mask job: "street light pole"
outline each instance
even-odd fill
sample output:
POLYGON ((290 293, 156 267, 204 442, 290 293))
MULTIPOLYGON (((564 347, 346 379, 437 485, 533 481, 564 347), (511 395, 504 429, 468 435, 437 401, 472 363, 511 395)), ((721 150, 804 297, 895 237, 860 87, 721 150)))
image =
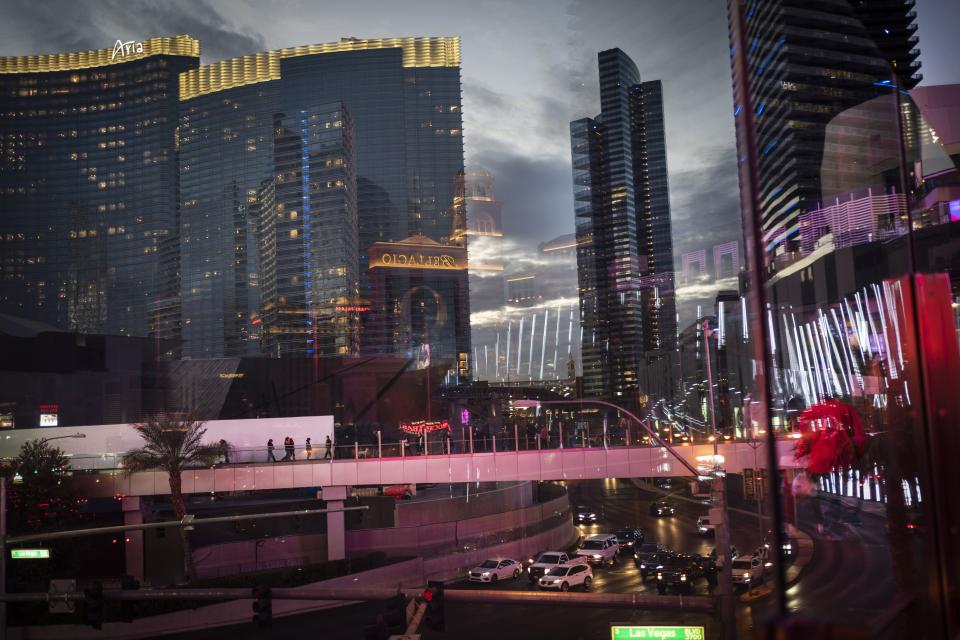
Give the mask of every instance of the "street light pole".
POLYGON ((41 442, 45 444, 46 443, 54 440, 71 438, 82 439, 86 438, 86 434, 78 432, 79 433, 73 434, 65 435, 46 438, 40 438, 41 442))
POLYGON ((709 413, 714 452, 714 465, 713 494, 716 501, 716 509, 719 513, 720 520, 715 529, 718 562, 722 562, 717 591, 720 607, 720 614, 724 640, 731 640, 736 637, 735 605, 732 587, 732 560, 729 556, 731 547, 729 521, 725 485, 725 474, 721 475, 718 468, 718 449, 712 373, 710 341, 714 333, 710 327, 708 319, 702 319, 702 328, 704 335, 705 355, 708 383, 709 413))

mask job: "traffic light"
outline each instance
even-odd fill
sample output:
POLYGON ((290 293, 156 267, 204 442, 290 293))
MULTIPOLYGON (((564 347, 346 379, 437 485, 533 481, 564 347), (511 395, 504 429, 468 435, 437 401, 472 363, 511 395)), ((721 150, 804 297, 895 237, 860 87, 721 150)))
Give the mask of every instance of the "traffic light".
POLYGON ((444 583, 441 581, 428 581, 428 585, 423 594, 423 599, 427 603, 427 607, 424 618, 426 623, 429 628, 435 631, 445 631, 444 600, 444 583))
MULTIPOLYGON (((120 620, 124 622, 133 622, 135 618, 136 608, 136 601, 129 601, 124 599, 120 601, 120 620)), ((131 590, 140 590, 140 582, 131 576, 127 575, 121 581, 121 587, 124 591, 131 590)))
POLYGON ((91 584, 91 586, 84 589, 84 601, 85 605, 84 610, 84 614, 85 622, 95 629, 99 630, 102 628, 104 603, 103 594, 103 587, 101 582, 98 581, 91 584))
POLYGON ((253 620, 259 627, 270 627, 272 624, 272 596, 270 587, 259 586, 252 589, 252 596, 254 600, 252 607, 254 613, 253 620))

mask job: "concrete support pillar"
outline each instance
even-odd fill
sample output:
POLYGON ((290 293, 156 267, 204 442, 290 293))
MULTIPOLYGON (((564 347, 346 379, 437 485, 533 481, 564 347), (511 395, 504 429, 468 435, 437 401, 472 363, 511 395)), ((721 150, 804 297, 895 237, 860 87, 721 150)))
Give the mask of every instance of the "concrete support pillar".
MULTIPOLYGON (((145 575, 144 546, 144 532, 140 530, 125 531, 125 560, 126 574, 143 583, 145 575)), ((143 515, 140 497, 135 496, 122 498, 122 508, 125 525, 143 524, 143 515)))
MULTIPOLYGON (((326 514, 327 520, 327 557, 328 561, 345 559, 345 514, 340 512, 326 514)), ((326 509, 342 509, 347 496, 347 486, 335 486, 333 487, 322 487, 322 497, 326 504, 326 509)))

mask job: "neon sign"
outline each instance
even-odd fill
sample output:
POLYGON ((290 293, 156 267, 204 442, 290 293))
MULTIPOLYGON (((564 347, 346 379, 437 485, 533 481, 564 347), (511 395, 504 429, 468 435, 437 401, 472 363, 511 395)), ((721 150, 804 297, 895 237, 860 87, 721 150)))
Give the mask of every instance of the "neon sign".
POLYGON ((132 53, 138 54, 142 54, 144 50, 143 42, 137 42, 132 40, 124 42, 118 39, 113 48, 111 56, 111 62, 119 55, 123 57, 132 53))
POLYGON ((418 435, 427 432, 427 433, 444 430, 450 430, 450 426, 448 421, 426 421, 422 420, 418 421, 405 423, 400 423, 400 429, 405 432, 418 435))

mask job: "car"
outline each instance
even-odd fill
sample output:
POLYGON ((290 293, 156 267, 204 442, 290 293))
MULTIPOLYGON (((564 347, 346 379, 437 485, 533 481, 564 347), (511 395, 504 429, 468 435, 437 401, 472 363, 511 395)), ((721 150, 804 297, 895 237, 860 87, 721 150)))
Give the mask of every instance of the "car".
POLYGON ((690 554, 690 559, 697 567, 699 571, 706 580, 709 586, 717 586, 719 570, 715 561, 707 556, 703 556, 699 554, 690 554))
POLYGON ((411 485, 392 485, 383 487, 383 496, 393 497, 397 500, 408 500, 413 498, 414 494, 414 489, 411 489, 411 485))
MULTIPOLYGON (((710 559, 717 563, 718 566, 722 566, 722 562, 718 561, 717 549, 714 547, 709 555, 710 559)), ((739 553, 735 546, 731 545, 730 550, 730 556, 731 560, 735 560, 739 557, 739 553)))
POLYGON ((704 536, 714 535, 716 525, 707 515, 698 517, 696 525, 698 534, 704 536))
POLYGON ((586 558, 590 564, 607 564, 611 566, 615 564, 619 554, 619 544, 615 535, 609 534, 595 534, 587 537, 576 551, 576 555, 586 558))
POLYGON ((749 558, 739 558, 733 561, 731 567, 732 577, 732 581, 735 586, 744 586, 748 588, 763 582, 764 572, 763 560, 756 556, 749 558))
POLYGON ((663 595, 672 590, 684 594, 689 594, 693 592, 694 586, 697 581, 707 579, 706 566, 700 558, 685 554, 674 554, 662 562, 656 569, 657 585, 658 594, 663 595))
POLYGON ((574 587, 581 586, 586 590, 590 588, 593 578, 593 571, 589 564, 579 563, 567 563, 553 568, 540 578, 537 583, 540 589, 556 589, 560 591, 567 591, 574 587))
POLYGON ((499 580, 508 579, 515 579, 519 577, 522 571, 521 564, 515 560, 504 558, 493 558, 485 561, 469 571, 468 576, 470 582, 487 582, 494 583, 499 580))
MULTIPOLYGON (((784 557, 788 558, 792 558, 796 551, 796 544, 787 531, 783 529, 782 536, 783 541, 782 548, 784 557)), ((773 530, 768 530, 765 536, 761 546, 767 550, 767 555, 764 556, 765 561, 769 554, 769 549, 771 549, 774 544, 773 530)))
POLYGON ((542 552, 537 552, 532 554, 523 561, 524 572, 528 568, 535 563, 541 554, 546 553, 545 551, 540 551, 542 552))
POLYGON ((615 534, 621 551, 628 550, 632 550, 635 546, 643 544, 644 538, 644 533, 642 529, 636 528, 626 528, 620 530, 615 534))
POLYGON ((666 501, 656 501, 651 504, 650 509, 650 514, 657 517, 667 516, 671 516, 675 515, 675 507, 670 503, 666 501))
POLYGON ((644 542, 643 544, 635 545, 633 551, 634 562, 638 569, 639 567, 650 559, 653 554, 669 551, 668 550, 665 545, 651 542, 644 542))
POLYGON ((592 524, 596 522, 598 518, 596 513, 592 510, 585 506, 577 506, 574 510, 574 519, 577 524, 592 524))
POLYGON ((531 584, 534 584, 551 569, 560 565, 574 563, 583 564, 587 563, 586 558, 571 556, 564 552, 558 551, 543 551, 527 569, 528 578, 531 584))
POLYGON ((640 573, 642 582, 646 581, 648 576, 656 576, 657 570, 670 558, 675 554, 668 551, 663 551, 651 554, 647 558, 642 561, 637 563, 640 573))

